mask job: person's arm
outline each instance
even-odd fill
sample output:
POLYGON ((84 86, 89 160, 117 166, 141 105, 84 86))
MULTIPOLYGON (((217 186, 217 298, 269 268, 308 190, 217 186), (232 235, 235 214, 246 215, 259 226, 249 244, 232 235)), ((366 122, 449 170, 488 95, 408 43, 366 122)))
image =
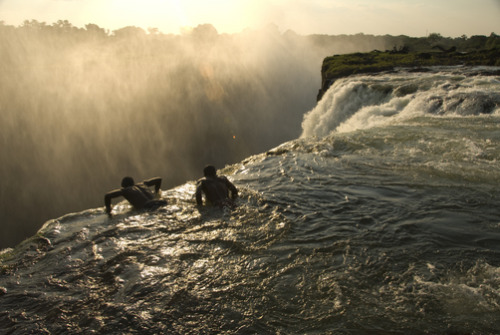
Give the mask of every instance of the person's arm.
POLYGON ((153 178, 143 181, 144 184, 149 187, 151 186, 155 186, 155 193, 157 194, 159 191, 161 186, 162 180, 160 177, 156 177, 154 178, 153 178))
POLYGON ((106 213, 109 215, 111 215, 111 200, 116 197, 122 196, 122 190, 113 190, 115 191, 111 191, 105 194, 105 198, 104 200, 106 209, 106 213))
POLYGON ((224 180, 226 185, 231 192, 231 199, 235 200, 238 196, 238 191, 236 187, 226 178, 228 177, 224 177, 224 180))
POLYGON ((203 204, 202 199, 202 182, 198 182, 198 184, 195 195, 196 197, 196 201, 197 205, 201 206, 203 204))

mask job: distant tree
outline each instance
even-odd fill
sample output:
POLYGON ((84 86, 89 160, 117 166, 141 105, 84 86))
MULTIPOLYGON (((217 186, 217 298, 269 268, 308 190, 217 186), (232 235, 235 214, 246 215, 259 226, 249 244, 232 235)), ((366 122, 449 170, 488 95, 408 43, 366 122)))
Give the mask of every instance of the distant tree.
POLYGON ((160 34, 160 32, 158 28, 147 27, 149 28, 147 30, 150 35, 156 35, 160 34))
POLYGON ((94 24, 86 24, 85 27, 86 31, 93 36, 98 38, 101 37, 106 37, 107 35, 107 33, 105 29, 99 27, 98 25, 94 24))
POLYGON ((500 47, 500 36, 492 32, 488 38, 485 44, 485 47, 488 49, 492 49, 498 47, 500 47))
POLYGON ((431 33, 427 38, 430 43, 435 43, 442 42, 440 41, 444 38, 438 33, 431 33))
POLYGON ((142 28, 133 26, 129 26, 116 30, 113 31, 114 36, 118 38, 140 38, 145 36, 146 32, 142 28))
POLYGON ((191 33, 194 38, 206 41, 211 41, 215 39, 218 35, 218 33, 216 29, 213 25, 209 24, 201 24, 194 28, 191 33))
POLYGON ((476 36, 472 36, 467 40, 466 44, 467 48, 472 49, 483 49, 485 46, 488 38, 486 36, 478 35, 474 35, 476 36))
POLYGON ((290 29, 286 30, 283 34, 283 37, 290 39, 295 39, 299 38, 299 35, 294 31, 290 29))
POLYGON ((281 35, 279 30, 279 26, 273 23, 271 23, 264 27, 264 30, 267 34, 272 35, 279 36, 281 35))
POLYGON ((47 24, 44 22, 40 22, 36 20, 32 19, 34 20, 24 20, 22 26, 21 24, 21 28, 32 30, 41 30, 47 27, 47 24))
POLYGON ((0 31, 4 32, 11 31, 15 30, 16 28, 15 27, 10 25, 6 25, 4 21, 2 20, 0 20, 0 31))
POLYGON ((72 27, 74 26, 67 20, 58 20, 58 21, 52 24, 52 27, 56 28, 58 31, 68 33, 72 31, 73 29, 77 29, 76 27, 72 27))

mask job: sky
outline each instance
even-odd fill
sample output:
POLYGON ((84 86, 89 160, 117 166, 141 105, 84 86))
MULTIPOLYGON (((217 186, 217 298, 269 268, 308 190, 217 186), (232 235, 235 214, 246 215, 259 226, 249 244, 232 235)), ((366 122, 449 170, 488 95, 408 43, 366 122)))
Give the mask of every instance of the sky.
POLYGON ((111 31, 128 26, 134 26, 144 28, 158 28, 160 32, 178 34, 184 29, 202 24, 212 24, 219 33, 238 33, 246 29, 259 29, 270 24, 276 24, 280 31, 284 32, 290 29, 301 35, 316 34, 338 35, 342 34, 405 35, 417 37, 424 37, 431 33, 438 33, 446 37, 452 37, 480 35, 500 34, 500 0, 0 0, 0 21, 10 25, 19 26, 26 20, 32 19, 50 24, 60 20, 67 20, 75 26, 84 28, 86 24, 92 23, 111 31))

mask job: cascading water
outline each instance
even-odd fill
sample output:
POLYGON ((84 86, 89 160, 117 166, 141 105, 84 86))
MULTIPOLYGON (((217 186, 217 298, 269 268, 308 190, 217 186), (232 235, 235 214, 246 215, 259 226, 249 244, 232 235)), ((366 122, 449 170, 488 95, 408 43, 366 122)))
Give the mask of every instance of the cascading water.
POLYGON ((302 137, 221 170, 241 190, 236 211, 195 207, 193 180, 162 193, 169 205, 154 212, 133 212, 125 201, 115 206, 112 220, 99 208, 71 214, 47 222, 35 237, 1 253, 0 296, 0 332, 12 334, 39 333, 152 333, 291 334, 314 333, 357 334, 364 333, 419 334, 497 334, 500 308, 500 193, 499 189, 500 129, 499 101, 500 81, 497 69, 444 68, 422 73, 399 72, 349 78, 337 81, 314 109, 304 116, 302 137))

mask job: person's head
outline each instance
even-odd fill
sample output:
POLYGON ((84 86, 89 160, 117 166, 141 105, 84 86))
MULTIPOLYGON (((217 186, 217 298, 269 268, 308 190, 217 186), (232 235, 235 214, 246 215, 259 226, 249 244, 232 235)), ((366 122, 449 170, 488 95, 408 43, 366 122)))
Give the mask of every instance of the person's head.
POLYGON ((204 176, 207 177, 215 177, 216 175, 216 168, 214 166, 210 165, 208 166, 206 166, 203 171, 204 171, 204 176))
POLYGON ((124 188, 132 186, 135 184, 133 178, 127 176, 122 179, 121 186, 124 188))

